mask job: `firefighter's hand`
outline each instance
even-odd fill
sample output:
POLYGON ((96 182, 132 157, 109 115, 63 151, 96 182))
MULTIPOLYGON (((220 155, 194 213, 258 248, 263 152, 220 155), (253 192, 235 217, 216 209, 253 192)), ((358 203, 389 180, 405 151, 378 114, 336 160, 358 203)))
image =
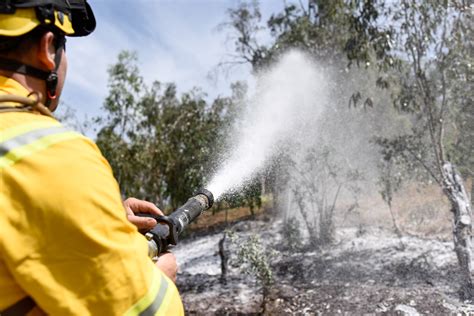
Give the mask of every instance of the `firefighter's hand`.
POLYGON ((159 255, 159 258, 157 262, 156 261, 156 266, 167 276, 174 282, 176 282, 176 277, 178 269, 178 268, 175 256, 170 252, 166 252, 164 253, 159 255))
POLYGON ((136 226, 141 231, 146 231, 151 229, 157 224, 156 220, 152 218, 135 216, 135 213, 147 213, 157 215, 164 215, 158 207, 152 203, 134 198, 128 198, 123 202, 126 212, 128 220, 136 226))

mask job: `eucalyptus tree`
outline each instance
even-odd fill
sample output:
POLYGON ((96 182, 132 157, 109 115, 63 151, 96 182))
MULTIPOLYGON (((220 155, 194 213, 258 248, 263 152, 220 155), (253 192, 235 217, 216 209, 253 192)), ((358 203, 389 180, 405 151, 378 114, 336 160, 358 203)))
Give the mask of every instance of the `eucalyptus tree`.
POLYGON ((451 158, 455 156, 464 170, 472 170, 472 141, 465 137, 473 133, 473 124, 462 124, 464 118, 472 117, 473 86, 472 81, 472 8, 464 1, 432 1, 402 0, 385 13, 386 19, 391 22, 385 27, 390 35, 391 48, 387 53, 376 56, 382 73, 379 81, 391 89, 393 105, 401 112, 410 114, 414 122, 412 132, 395 138, 383 138, 378 140, 384 152, 401 157, 406 161, 415 161, 443 191, 450 203, 453 216, 453 235, 455 247, 464 282, 462 290, 463 295, 468 298, 474 298, 472 270, 473 259, 472 248, 472 223, 471 204, 461 177, 451 158), (466 144, 471 144, 471 152, 465 149, 466 144))
POLYGON ((204 93, 196 89, 178 96, 175 84, 165 84, 155 81, 150 84, 145 83, 137 65, 138 59, 135 53, 125 51, 119 54, 117 62, 109 67, 109 93, 104 102, 103 110, 104 115, 95 119, 101 126, 97 139, 98 145, 109 162, 120 185, 123 195, 143 198, 158 203, 164 207, 176 207, 187 200, 196 190, 204 185, 212 173, 212 164, 220 146, 222 125, 230 120, 225 115, 232 115, 232 100, 218 99, 209 104, 204 93))
MULTIPOLYGON (((340 68, 355 66, 374 71, 377 75, 375 81, 376 86, 387 93, 393 106, 400 115, 408 118, 411 124, 411 130, 395 136, 374 135, 384 157, 389 157, 392 161, 416 168, 417 174, 421 171, 441 188, 450 203, 454 226, 453 234, 456 252, 463 277, 462 293, 469 298, 474 298, 472 271, 472 236, 471 204, 460 174, 452 162, 456 162, 465 177, 473 177, 472 142, 474 138, 472 73, 473 69, 473 28, 472 5, 463 0, 445 1, 401 0, 389 2, 377 0, 310 0, 286 2, 282 11, 271 16, 267 23, 262 22, 257 2, 245 3, 229 11, 231 32, 235 42, 237 55, 233 62, 250 62, 255 71, 272 63, 278 55, 290 48, 297 47, 340 68), (267 29, 272 39, 265 46, 259 43, 257 33, 267 29)), ((382 106, 383 103, 355 89, 348 103, 355 106, 363 104, 365 108, 382 106)))

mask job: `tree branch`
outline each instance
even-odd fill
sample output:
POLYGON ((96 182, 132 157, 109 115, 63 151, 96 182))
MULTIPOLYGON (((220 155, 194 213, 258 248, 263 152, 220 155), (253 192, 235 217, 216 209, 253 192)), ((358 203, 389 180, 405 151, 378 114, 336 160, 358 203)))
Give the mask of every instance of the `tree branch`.
POLYGON ((417 156, 413 151, 407 148, 406 150, 413 156, 413 158, 419 162, 425 169, 434 179, 439 185, 441 185, 441 181, 438 178, 433 172, 425 163, 422 159, 417 156))
POLYGON ((333 214, 335 207, 338 197, 340 191, 342 187, 342 184, 339 184, 339 185, 336 192, 334 199, 334 200, 330 209, 330 213, 333 214))

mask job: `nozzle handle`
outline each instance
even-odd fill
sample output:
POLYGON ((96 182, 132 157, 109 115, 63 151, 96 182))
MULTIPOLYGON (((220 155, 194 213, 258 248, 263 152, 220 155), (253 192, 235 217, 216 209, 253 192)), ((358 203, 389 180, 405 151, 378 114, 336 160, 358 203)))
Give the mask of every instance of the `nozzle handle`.
POLYGON ((145 236, 149 242, 149 254, 151 258, 155 257, 159 254, 164 252, 171 246, 177 245, 178 241, 178 237, 177 224, 174 219, 169 218, 171 217, 144 213, 138 213, 137 216, 144 217, 149 217, 153 218, 157 221, 157 225, 146 233, 145 232, 145 236))
POLYGON ((206 210, 213 206, 214 198, 210 191, 205 189, 201 189, 183 205, 168 216, 160 216, 141 213, 135 215, 154 218, 158 224, 152 229, 145 234, 149 242, 149 252, 151 258, 166 250, 168 246, 177 244, 179 234, 192 222, 206 210))

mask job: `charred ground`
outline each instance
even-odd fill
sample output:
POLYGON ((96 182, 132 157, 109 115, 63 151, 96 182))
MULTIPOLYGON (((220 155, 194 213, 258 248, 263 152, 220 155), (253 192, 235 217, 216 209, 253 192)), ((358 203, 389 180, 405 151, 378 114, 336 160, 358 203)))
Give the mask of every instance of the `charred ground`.
POLYGON ((192 315, 315 315, 384 313, 413 314, 444 314, 464 312, 474 312, 474 306, 459 297, 458 288, 460 277, 452 242, 447 238, 437 236, 425 237, 406 235, 400 238, 387 228, 371 226, 362 228, 347 227, 338 229, 333 245, 317 249, 306 246, 289 250, 282 232, 282 220, 267 220, 261 216, 229 226, 242 240, 256 234, 266 250, 274 252, 270 264, 273 275, 273 283, 268 287, 264 298, 262 283, 253 276, 242 273, 236 262, 237 245, 227 239, 225 244, 230 256, 230 269, 224 282, 221 277, 218 241, 223 237, 223 229, 215 229, 210 235, 204 236, 201 231, 198 237, 192 237, 182 243, 176 251, 182 269, 178 279, 178 286, 182 294, 187 314, 192 315))

